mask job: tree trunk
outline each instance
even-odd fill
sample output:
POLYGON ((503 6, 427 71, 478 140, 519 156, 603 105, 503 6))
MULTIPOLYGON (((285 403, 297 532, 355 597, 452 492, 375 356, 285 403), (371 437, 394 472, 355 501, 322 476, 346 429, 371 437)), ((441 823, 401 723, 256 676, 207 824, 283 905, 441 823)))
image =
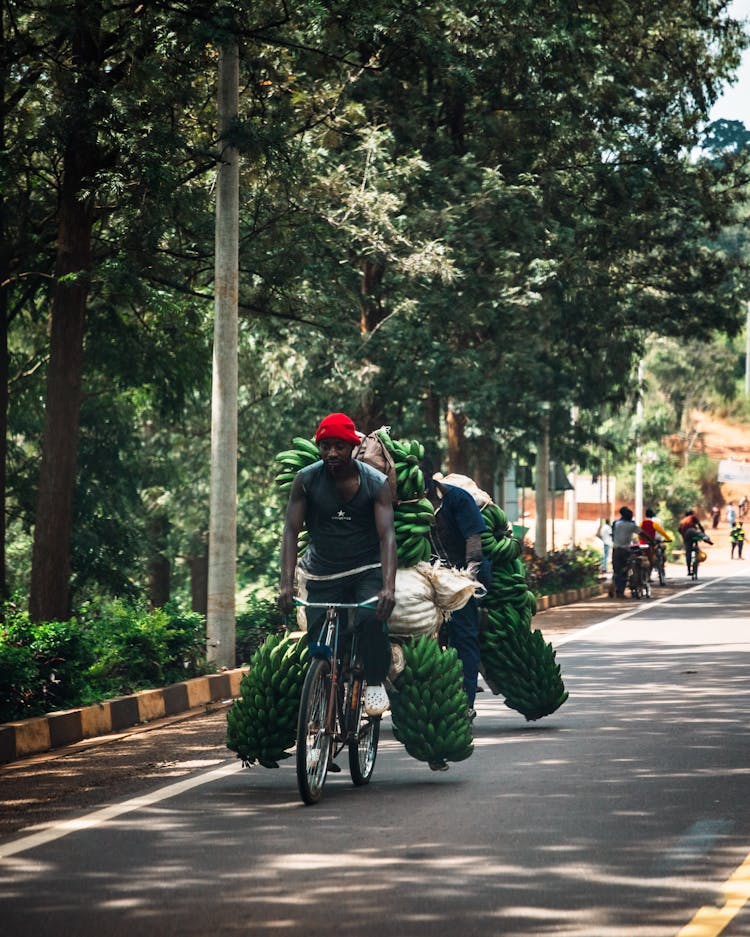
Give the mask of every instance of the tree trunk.
POLYGON ((190 555, 187 559, 190 571, 191 605, 192 611, 206 616, 207 610, 208 584, 208 555, 203 554, 199 555, 190 555))
MULTIPOLYGON (((9 306, 8 297, 10 288, 9 279, 10 253, 9 246, 6 242, 5 208, 2 190, 0 190, 0 494, 2 513, 0 536, 0 601, 8 598, 6 551, 7 529, 7 514, 6 510, 7 490, 8 414, 9 392, 9 367, 8 352, 9 306)), ((5 151, 6 94, 8 63, 5 59, 0 63, 0 138, 0 151, 5 151)), ((4 47, 5 31, 5 7, 0 12, 0 47, 4 47)))
POLYGON ((447 473, 468 474, 468 465, 465 442, 464 432, 467 421, 466 415, 456 411, 449 403, 446 418, 448 451, 446 459, 447 473))
MULTIPOLYGON (((384 264, 364 258, 360 263, 362 274, 360 288, 360 331, 363 336, 371 333, 385 317, 379 293, 385 270, 384 264)), ((382 399, 371 386, 367 395, 353 416, 358 429, 366 434, 375 430, 390 421, 384 410, 382 399)))
POLYGON ((97 128, 87 106, 96 93, 99 76, 98 20, 93 5, 77 6, 72 39, 72 67, 77 81, 70 91, 76 104, 68 102, 67 125, 68 133, 63 156, 55 271, 50 333, 50 358, 48 363, 44 426, 33 546, 29 613, 33 621, 64 620, 69 617, 70 544, 82 381, 85 314, 90 281, 92 231, 94 215, 93 200, 84 193, 100 163, 101 155, 97 147, 97 128))
POLYGON ((148 570, 148 585, 149 603, 152 608, 160 608, 167 604, 171 596, 171 565, 167 557, 162 554, 156 554, 149 559, 148 570))
POLYGON ((69 616, 70 541, 75 480, 83 363, 83 341, 91 257, 92 211, 80 196, 85 171, 80 160, 79 140, 69 145, 65 156, 55 274, 56 282, 53 297, 43 439, 33 547, 29 613, 33 621, 66 620, 69 616))
POLYGON ((497 463, 496 445, 493 440, 483 437, 472 441, 472 459, 471 476, 480 488, 495 498, 495 487, 497 463))
POLYGON ((5 256, 2 222, 3 204, 0 196, 0 240, 2 255, 0 259, 0 497, 2 501, 2 516, 0 534, 0 602, 8 599, 7 566, 6 562, 7 516, 6 507, 8 431, 9 375, 8 344, 8 292, 1 284, 6 278, 7 267, 4 262, 5 256))
POLYGON ((155 514, 150 517, 148 528, 148 535, 150 550, 147 572, 148 595, 151 607, 156 608, 163 607, 171 598, 171 564, 166 554, 169 525, 167 517, 162 514, 155 514))

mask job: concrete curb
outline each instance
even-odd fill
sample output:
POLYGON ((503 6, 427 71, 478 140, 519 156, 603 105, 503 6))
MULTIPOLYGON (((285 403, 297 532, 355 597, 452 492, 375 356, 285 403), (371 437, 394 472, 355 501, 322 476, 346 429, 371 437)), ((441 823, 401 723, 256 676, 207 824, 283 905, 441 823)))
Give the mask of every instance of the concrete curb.
POLYGON ((537 597, 537 611, 544 611, 551 608, 572 604, 579 601, 582 601, 602 593, 602 585, 599 583, 593 586, 569 590, 559 593, 537 597))
POLYGON ((0 765, 87 739, 118 732, 124 729, 193 710, 198 710, 214 702, 237 698, 240 693, 240 682, 248 668, 237 668, 219 673, 191 679, 159 689, 146 690, 93 705, 49 714, 0 725, 0 765))
MULTIPOLYGON (((238 668, 220 673, 191 679, 159 689, 146 690, 93 705, 49 714, 0 725, 0 765, 85 740, 121 731, 128 728, 204 707, 213 702, 238 698, 240 694, 240 682, 248 668, 238 668)), ((537 610, 541 611, 585 600, 602 592, 602 586, 598 585, 537 597, 537 610)))

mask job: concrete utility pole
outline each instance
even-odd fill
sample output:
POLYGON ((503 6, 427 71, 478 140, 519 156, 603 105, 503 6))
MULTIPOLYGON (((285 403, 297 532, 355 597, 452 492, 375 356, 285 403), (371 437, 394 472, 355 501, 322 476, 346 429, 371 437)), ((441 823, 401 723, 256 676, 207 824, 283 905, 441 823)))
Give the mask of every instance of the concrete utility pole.
MULTIPOLYGON (((569 501, 570 510, 569 514, 570 526, 570 544, 571 548, 575 548, 576 544, 576 537, 577 515, 578 508, 577 499, 577 482, 578 478, 577 467, 574 465, 571 472, 572 480, 572 491, 570 492, 569 501)), ((571 422, 574 428, 579 418, 579 409, 575 404, 571 408, 571 422)))
POLYGON ((535 492, 536 514, 534 551, 538 556, 543 557, 547 552, 547 503, 549 484, 549 417, 550 403, 544 400, 540 405, 542 416, 541 436, 537 451, 535 471, 535 492))
POLYGON ((219 163, 216 191, 215 254, 215 312, 212 391, 211 458, 207 632, 207 657, 219 667, 235 667, 236 516, 237 486, 238 305, 239 151, 226 143, 226 136, 239 111, 239 55, 236 43, 229 43, 220 52, 218 75, 218 113, 219 135, 223 146, 219 163))
POLYGON ((643 519, 643 463, 642 440, 643 402, 643 364, 641 360, 638 365, 637 380, 638 394, 636 416, 636 452, 635 475, 635 521, 640 524, 643 519))

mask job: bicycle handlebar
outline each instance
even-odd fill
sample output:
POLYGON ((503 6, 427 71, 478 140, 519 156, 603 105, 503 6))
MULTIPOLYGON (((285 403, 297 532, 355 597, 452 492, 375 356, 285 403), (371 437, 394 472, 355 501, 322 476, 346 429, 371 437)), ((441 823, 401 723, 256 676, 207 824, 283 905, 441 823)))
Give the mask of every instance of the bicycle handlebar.
POLYGON ((359 603, 348 603, 334 602, 312 603, 296 597, 294 599, 294 605, 297 607, 314 608, 335 608, 339 609, 346 608, 375 608, 377 605, 378 597, 374 596, 359 603))

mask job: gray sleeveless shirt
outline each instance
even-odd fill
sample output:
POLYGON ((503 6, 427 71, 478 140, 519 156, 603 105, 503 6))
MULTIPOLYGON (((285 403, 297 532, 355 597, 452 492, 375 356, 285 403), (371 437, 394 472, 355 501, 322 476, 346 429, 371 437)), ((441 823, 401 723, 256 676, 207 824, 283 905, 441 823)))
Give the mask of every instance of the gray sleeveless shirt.
POLYGON ((335 483, 328 474, 321 460, 299 471, 307 501, 306 522, 310 537, 308 549, 300 562, 302 568, 313 575, 333 575, 380 564, 380 543, 374 519, 374 503, 379 492, 388 479, 385 475, 366 463, 355 461, 360 477, 360 486, 351 501, 341 501, 337 495, 335 483))

